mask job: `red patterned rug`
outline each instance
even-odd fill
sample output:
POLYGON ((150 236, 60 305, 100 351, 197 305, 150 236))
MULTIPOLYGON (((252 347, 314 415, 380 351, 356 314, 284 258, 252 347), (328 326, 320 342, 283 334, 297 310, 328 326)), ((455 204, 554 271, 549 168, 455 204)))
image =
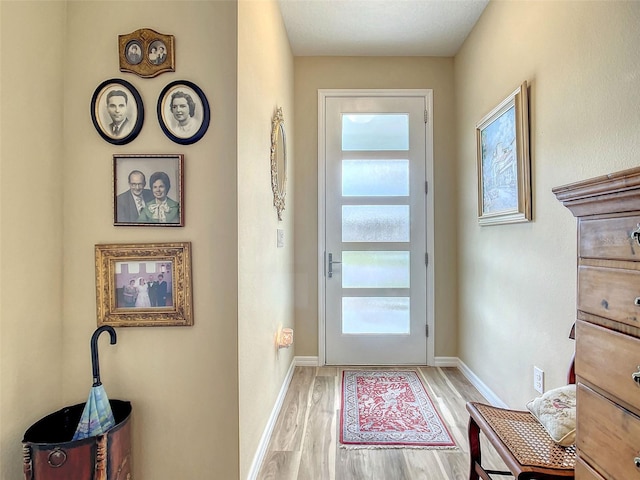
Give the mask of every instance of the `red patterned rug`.
POLYGON ((385 371, 344 370, 343 374, 340 427, 340 444, 346 448, 455 448, 456 445, 426 391, 416 372, 407 370, 385 371))

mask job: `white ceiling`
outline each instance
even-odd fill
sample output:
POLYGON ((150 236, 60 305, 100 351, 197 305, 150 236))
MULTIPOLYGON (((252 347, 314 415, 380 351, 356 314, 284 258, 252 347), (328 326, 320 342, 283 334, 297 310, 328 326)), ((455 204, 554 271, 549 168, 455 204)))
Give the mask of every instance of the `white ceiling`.
POLYGON ((489 0, 278 0, 294 56, 454 56, 481 15, 489 0))

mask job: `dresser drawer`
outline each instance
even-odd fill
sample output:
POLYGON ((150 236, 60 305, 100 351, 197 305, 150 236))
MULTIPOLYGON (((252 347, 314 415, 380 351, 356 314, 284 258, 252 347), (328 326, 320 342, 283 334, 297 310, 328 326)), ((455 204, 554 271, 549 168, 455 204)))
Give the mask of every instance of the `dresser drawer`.
POLYGON ((578 384, 577 393, 577 445, 580 455, 584 457, 607 478, 630 480, 640 479, 640 471, 635 464, 635 458, 639 456, 640 419, 582 384, 578 384))
POLYGON ((640 326, 640 305, 636 305, 636 302, 640 303, 640 271, 609 268, 583 265, 578 268, 578 309, 588 313, 615 320, 636 327, 640 326))
MULTIPOLYGON (((640 339, 616 332, 582 321, 578 320, 576 324, 576 375, 580 378, 601 388, 640 411, 640 386, 632 379, 632 374, 637 371, 640 364, 640 339)), ((640 438, 637 446, 640 448, 640 438)))
POLYGON ((587 258, 600 258, 626 260, 640 260, 640 246, 632 236, 633 232, 637 230, 640 223, 640 216, 591 219, 582 219, 579 223, 579 256, 587 258))
POLYGON ((575 480, 605 480, 579 457, 576 459, 575 472, 575 480))

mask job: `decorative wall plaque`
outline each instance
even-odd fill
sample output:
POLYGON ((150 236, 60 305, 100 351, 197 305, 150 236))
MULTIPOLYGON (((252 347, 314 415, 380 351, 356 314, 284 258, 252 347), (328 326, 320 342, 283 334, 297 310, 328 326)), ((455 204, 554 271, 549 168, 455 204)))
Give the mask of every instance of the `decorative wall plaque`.
POLYGON ((175 71, 174 36, 163 34, 144 27, 129 34, 118 35, 120 71, 133 73, 144 78, 154 77, 162 73, 175 71))

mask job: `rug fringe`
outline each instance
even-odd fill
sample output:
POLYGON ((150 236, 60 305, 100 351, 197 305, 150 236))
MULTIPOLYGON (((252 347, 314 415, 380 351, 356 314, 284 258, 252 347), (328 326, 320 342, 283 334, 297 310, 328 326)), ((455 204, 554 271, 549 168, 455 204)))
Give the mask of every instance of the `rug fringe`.
POLYGON ((359 450, 363 449, 370 450, 395 449, 403 449, 426 450, 457 450, 461 449, 457 446, 424 446, 402 445, 351 445, 339 444, 339 448, 349 450, 359 450))

